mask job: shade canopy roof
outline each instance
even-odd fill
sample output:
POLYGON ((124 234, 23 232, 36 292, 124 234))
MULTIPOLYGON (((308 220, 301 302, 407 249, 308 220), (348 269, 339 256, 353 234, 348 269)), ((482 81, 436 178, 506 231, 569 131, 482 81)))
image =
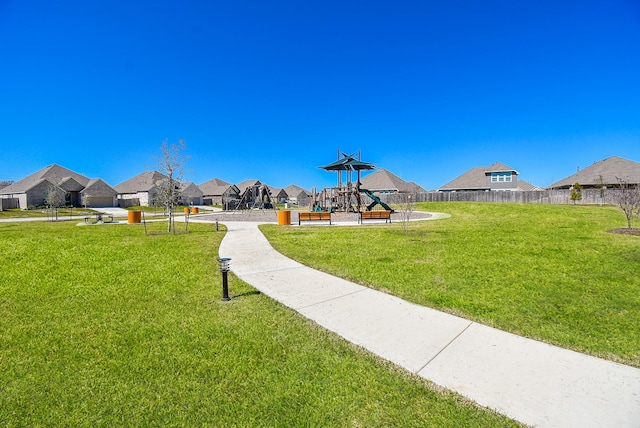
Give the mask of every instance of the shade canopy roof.
POLYGON ((327 165, 319 167, 328 171, 350 171, 371 170, 375 169, 375 165, 365 162, 359 160, 355 158, 351 155, 342 154, 343 158, 333 162, 327 165))

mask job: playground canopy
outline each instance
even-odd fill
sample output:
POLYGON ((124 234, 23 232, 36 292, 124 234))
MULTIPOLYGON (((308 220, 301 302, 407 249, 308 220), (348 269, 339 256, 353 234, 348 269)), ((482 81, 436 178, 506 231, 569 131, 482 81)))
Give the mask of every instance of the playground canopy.
POLYGON ((347 155, 343 153, 343 158, 333 162, 327 165, 319 167, 327 171, 352 171, 371 170, 375 169, 375 165, 365 162, 359 160, 353 157, 353 155, 347 155))

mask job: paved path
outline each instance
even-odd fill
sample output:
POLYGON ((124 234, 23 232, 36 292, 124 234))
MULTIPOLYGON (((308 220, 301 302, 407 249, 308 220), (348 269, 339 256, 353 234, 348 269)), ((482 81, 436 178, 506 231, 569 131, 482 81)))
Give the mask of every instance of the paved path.
POLYGON ((348 340, 408 370, 526 424, 543 427, 640 427, 640 369, 618 364, 520 337, 457 317, 407 302, 400 299, 332 276, 304 266, 276 252, 259 230, 256 222, 225 222, 229 230, 220 246, 220 255, 231 258, 231 270, 237 276, 262 292, 348 340))

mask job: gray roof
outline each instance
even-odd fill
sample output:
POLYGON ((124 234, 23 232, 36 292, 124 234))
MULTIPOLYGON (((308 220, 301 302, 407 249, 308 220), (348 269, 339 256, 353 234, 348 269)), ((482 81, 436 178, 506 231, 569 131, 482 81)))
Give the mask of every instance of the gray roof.
POLYGON ((219 196, 223 194, 231 185, 231 184, 225 181, 218 178, 215 178, 203 183, 198 186, 205 196, 219 196))
POLYGON ((382 191, 387 190, 387 191, 419 193, 424 191, 424 189, 415 183, 411 182, 407 182, 385 169, 378 169, 378 170, 361 178, 361 187, 373 191, 382 191))
POLYGON ((167 178, 166 176, 157 171, 146 171, 114 187, 115 190, 120 194, 134 194, 140 192, 148 192, 154 188, 157 184, 160 181, 167 178))
POLYGON ((543 189, 524 180, 518 179, 518 189, 524 191, 538 191, 543 190, 543 189))
POLYGON ((640 183, 640 163, 616 156, 612 156, 603 160, 596 162, 590 166, 585 168, 578 172, 549 186, 550 189, 569 188, 575 184, 576 182, 583 186, 589 186, 598 187, 604 185, 610 186, 619 184, 617 178, 622 179, 630 183, 636 184, 640 183))
POLYGON ((309 196, 311 193, 299 186, 294 184, 290 184, 290 185, 286 187, 283 189, 286 193, 288 196, 295 197, 303 193, 309 196))
POLYGON ((242 182, 236 185, 242 195, 246 190, 247 188, 257 186, 264 185, 259 180, 251 179, 242 182))
POLYGON ((115 196, 117 194, 116 190, 109 185, 101 179, 91 179, 87 185, 82 191, 81 193, 85 195, 115 196))
POLYGON ((86 187, 90 180, 86 177, 56 164, 52 164, 0 190, 0 194, 11 194, 24 193, 39 183, 43 180, 47 180, 53 184, 58 185, 64 182, 68 182, 72 179, 83 187, 86 187))
POLYGON ((518 175, 518 171, 502 163, 498 162, 490 166, 486 167, 476 167, 471 169, 442 186, 439 190, 488 190, 491 188, 487 186, 486 174, 493 172, 513 172, 518 175))

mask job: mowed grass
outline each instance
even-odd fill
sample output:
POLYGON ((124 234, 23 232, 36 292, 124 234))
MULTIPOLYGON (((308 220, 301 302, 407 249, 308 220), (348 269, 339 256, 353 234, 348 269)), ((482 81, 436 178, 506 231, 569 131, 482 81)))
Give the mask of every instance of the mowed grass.
POLYGON ((216 262, 218 245, 225 232, 216 233, 214 225, 190 224, 189 234, 145 235, 142 225, 104 225, 76 227, 74 223, 0 223, 0 426, 9 426, 332 426, 483 426, 515 426, 514 422, 465 401, 455 394, 445 392, 334 336, 230 275, 231 302, 221 302, 221 278, 216 262))
POLYGON ((303 263, 419 304, 439 309, 508 331, 593 355, 640 367, 640 237, 607 233, 611 229, 625 226, 625 217, 615 207, 523 204, 427 203, 419 206, 420 210, 451 213, 451 219, 411 223, 406 233, 400 224, 362 227, 279 227, 271 225, 260 226, 276 249, 303 263))

